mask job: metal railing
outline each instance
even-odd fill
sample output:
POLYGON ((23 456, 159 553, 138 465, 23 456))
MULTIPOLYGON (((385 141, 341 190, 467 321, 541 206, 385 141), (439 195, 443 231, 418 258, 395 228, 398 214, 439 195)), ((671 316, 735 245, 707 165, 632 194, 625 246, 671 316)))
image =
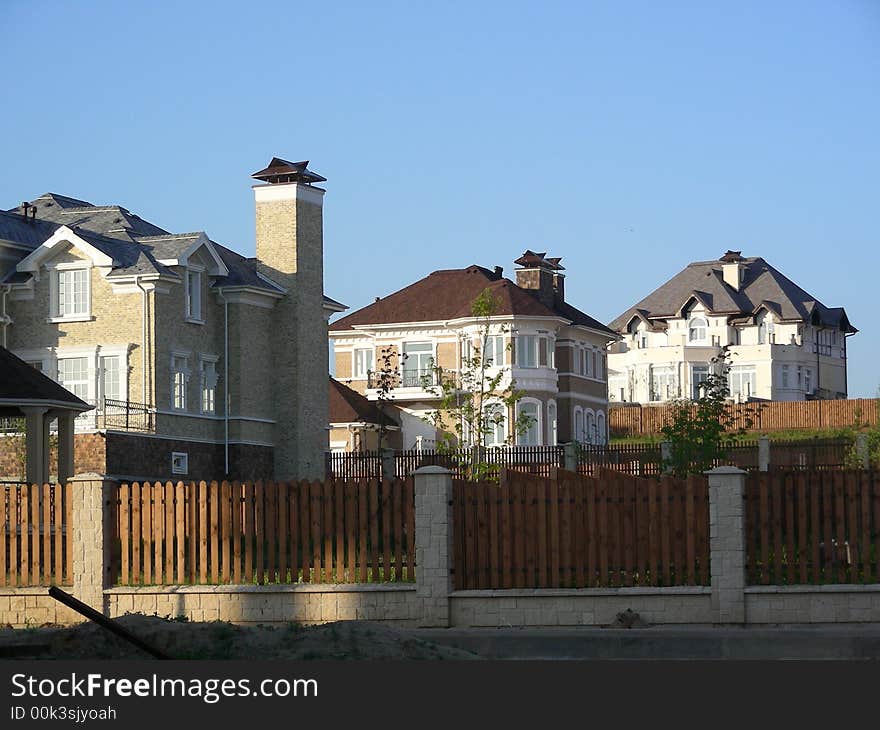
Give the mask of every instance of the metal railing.
POLYGON ((384 373, 380 371, 367 371, 367 388, 381 388, 386 378, 388 387, 393 388, 416 388, 427 389, 457 383, 457 376, 455 372, 441 368, 420 369, 414 368, 410 369, 404 368, 403 370, 390 373, 384 373))
MULTIPOLYGON (((83 412, 74 419, 74 427, 77 432, 96 430, 109 430, 143 432, 155 432, 156 426, 155 408, 136 402, 104 398, 99 401, 84 399, 88 403, 94 406, 93 410, 83 412)), ((26 432, 25 417, 0 417, 0 434, 16 434, 26 432)), ((50 432, 57 432, 57 421, 53 421, 50 427, 50 432)))

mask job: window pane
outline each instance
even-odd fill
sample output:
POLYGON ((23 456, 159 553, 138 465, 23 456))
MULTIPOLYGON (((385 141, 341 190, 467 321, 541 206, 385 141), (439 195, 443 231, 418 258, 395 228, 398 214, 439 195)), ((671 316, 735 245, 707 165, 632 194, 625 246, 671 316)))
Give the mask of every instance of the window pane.
POLYGON ((119 357, 101 357, 100 359, 102 390, 103 397, 115 400, 120 400, 120 378, 119 357))
POLYGON ((88 358, 73 358, 63 359, 58 361, 58 382, 68 390, 81 399, 87 399, 89 395, 88 358))

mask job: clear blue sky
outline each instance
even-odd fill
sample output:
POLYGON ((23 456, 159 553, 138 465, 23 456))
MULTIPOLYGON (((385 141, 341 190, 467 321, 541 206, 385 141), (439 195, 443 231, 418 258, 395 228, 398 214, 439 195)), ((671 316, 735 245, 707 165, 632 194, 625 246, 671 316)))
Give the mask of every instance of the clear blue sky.
POLYGON ((844 306, 860 333, 850 339, 850 395, 873 396, 880 384, 877 312, 880 301, 880 147, 880 0, 681 2, 470 2, 328 3, 276 2, 49 2, 4 0, 0 40, 3 79, 1 206, 8 208, 49 190, 103 204, 118 203, 173 231, 200 230, 246 255, 254 253, 253 203, 249 175, 274 156, 307 160, 328 179, 325 209, 325 291, 354 310, 439 268, 510 264, 526 247, 563 257, 570 301, 606 323, 691 261, 716 258, 730 247, 763 257, 829 306, 844 306))

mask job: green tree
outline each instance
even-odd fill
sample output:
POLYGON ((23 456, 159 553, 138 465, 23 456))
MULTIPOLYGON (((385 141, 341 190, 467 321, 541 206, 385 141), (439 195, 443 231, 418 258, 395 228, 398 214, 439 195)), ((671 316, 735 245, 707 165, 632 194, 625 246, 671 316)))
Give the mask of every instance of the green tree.
POLYGON ((672 403, 670 420, 661 430, 670 446, 670 455, 664 461, 664 466, 677 476, 683 476, 689 473, 699 473, 712 467, 716 460, 723 456, 722 439, 745 431, 752 426, 754 409, 747 409, 744 427, 735 428, 735 418, 731 401, 728 379, 731 355, 726 345, 718 355, 710 360, 709 375, 701 387, 700 397, 696 400, 678 399, 672 403))
MULTIPOLYGON (((492 321, 499 309, 499 302, 488 287, 480 293, 471 304, 471 314, 478 322, 479 330, 477 338, 468 333, 461 336, 461 369, 456 377, 446 377, 438 370, 437 385, 427 384, 426 389, 440 397, 439 408, 428 413, 424 419, 438 430, 437 447, 439 451, 451 452, 457 446, 471 446, 474 452, 469 461, 469 475, 473 478, 490 478, 495 470, 483 457, 487 442, 499 426, 505 429, 505 443, 511 444, 529 429, 535 419, 526 414, 516 414, 516 405, 525 393, 516 389, 510 367, 495 367, 495 359, 488 351, 489 337, 498 335, 499 327, 494 330, 492 321)), ((508 332, 510 328, 500 327, 501 334, 508 332)))
POLYGON ((398 355, 392 346, 386 346, 379 349, 377 356, 378 369, 372 373, 377 391, 377 407, 381 416, 378 428, 378 446, 380 450, 385 447, 387 435, 389 430, 386 424, 386 417, 389 410, 389 406, 394 399, 394 389, 399 385, 400 379, 396 360, 400 358, 400 367, 406 358, 406 354, 398 355))

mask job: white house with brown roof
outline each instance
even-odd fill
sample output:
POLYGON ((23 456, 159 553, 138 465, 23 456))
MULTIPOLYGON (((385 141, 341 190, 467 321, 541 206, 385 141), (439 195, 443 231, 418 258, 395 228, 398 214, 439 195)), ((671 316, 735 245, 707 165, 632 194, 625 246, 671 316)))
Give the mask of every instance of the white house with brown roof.
POLYGON ((752 399, 790 401, 819 398, 828 399, 847 398, 847 338, 856 332, 842 307, 828 308, 760 257, 743 258, 739 251, 729 251, 718 260, 694 262, 614 320, 609 326, 622 337, 609 348, 609 399, 613 402, 653 403, 683 398, 698 399, 701 385, 710 371, 711 362, 726 345, 731 355, 729 382, 731 398, 742 401, 752 399))
MULTIPOLYGON (((489 269, 474 265, 461 269, 435 271, 424 278, 330 324, 329 333, 335 349, 335 377, 372 401, 378 401, 382 352, 388 352, 397 383, 392 394, 400 422, 402 448, 433 447, 438 434, 425 419, 426 415, 438 408, 440 379, 455 379, 481 339, 481 321, 472 315, 471 304, 486 289, 497 302, 483 356, 525 395, 516 405, 516 413, 504 412, 502 421, 489 438, 488 445, 552 445, 569 441, 604 443, 607 432, 607 400, 605 348, 617 335, 595 319, 565 301, 564 270, 558 258, 547 258, 545 254, 527 251, 516 262, 515 281, 505 278, 501 266, 489 269), (532 426, 524 433, 514 437, 511 424, 521 413, 531 418, 532 426)), ((508 410, 499 404, 488 405, 495 409, 508 410)))

